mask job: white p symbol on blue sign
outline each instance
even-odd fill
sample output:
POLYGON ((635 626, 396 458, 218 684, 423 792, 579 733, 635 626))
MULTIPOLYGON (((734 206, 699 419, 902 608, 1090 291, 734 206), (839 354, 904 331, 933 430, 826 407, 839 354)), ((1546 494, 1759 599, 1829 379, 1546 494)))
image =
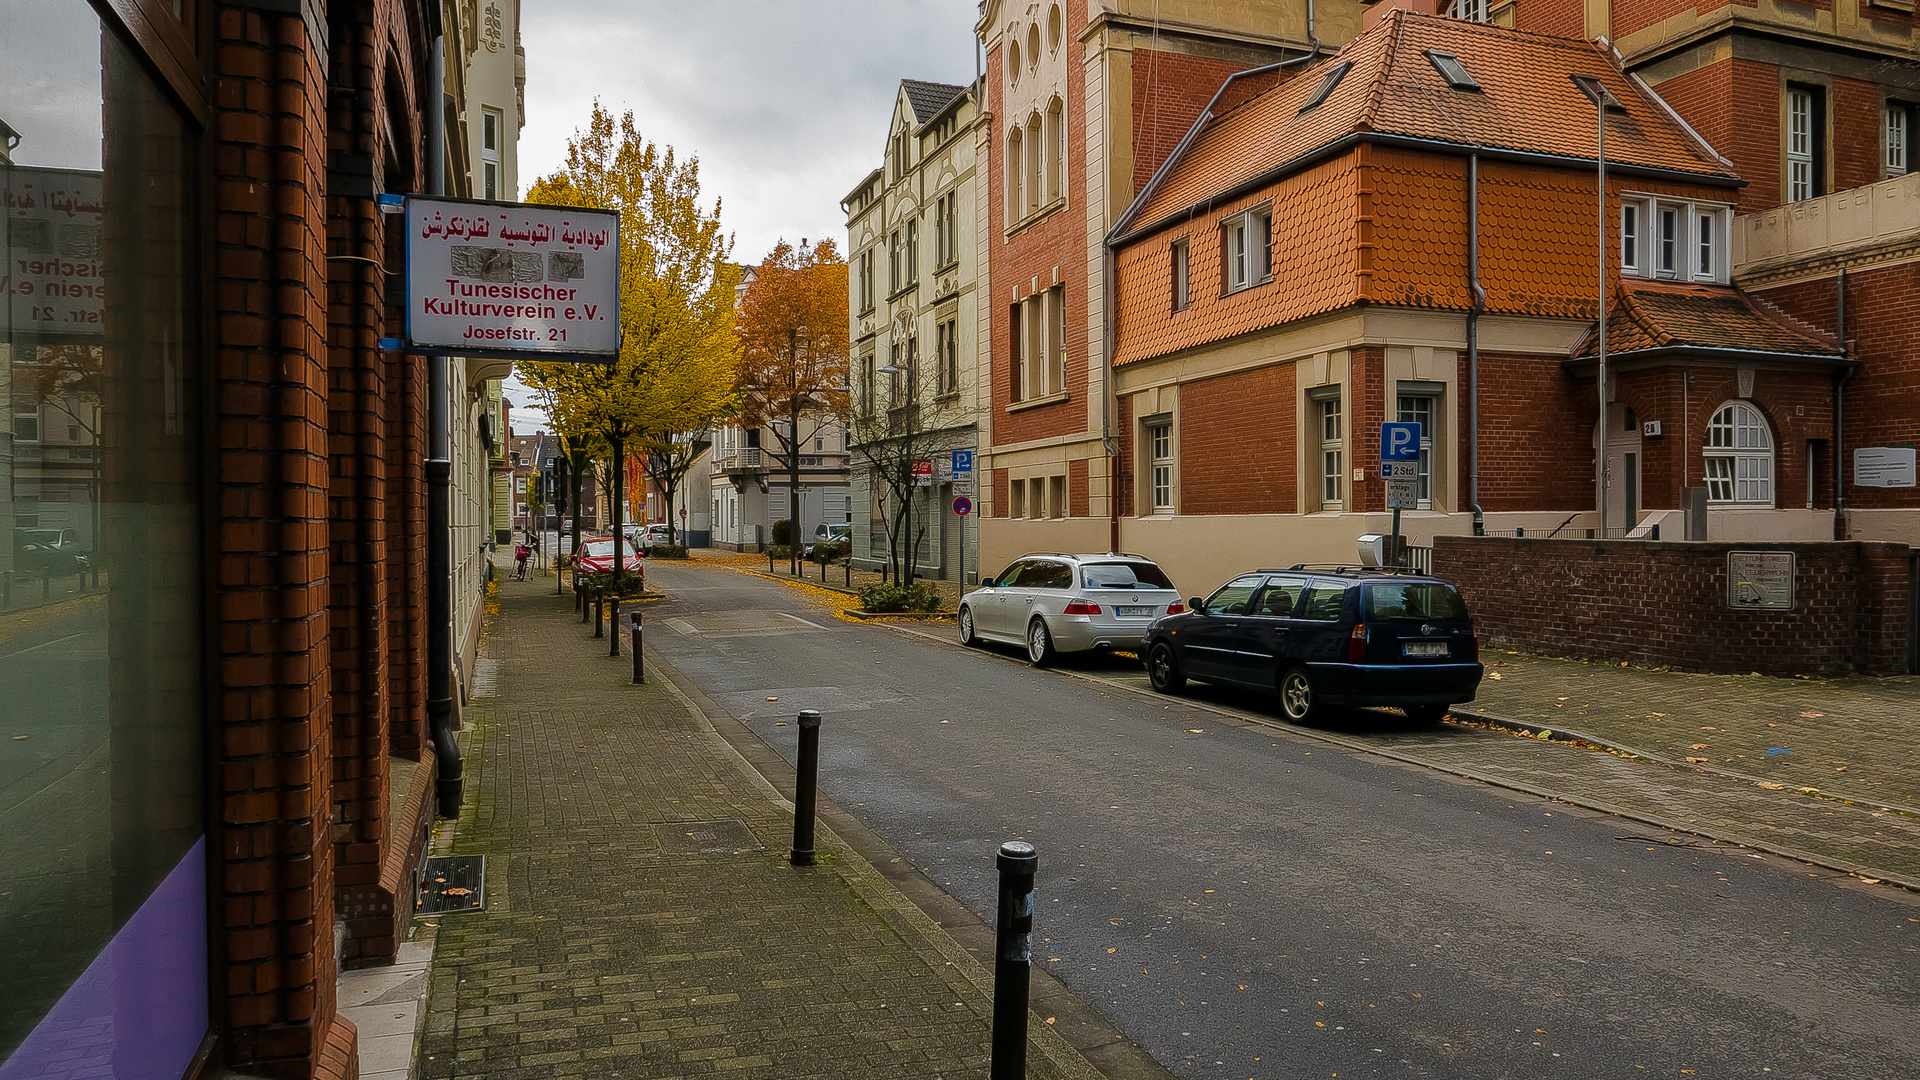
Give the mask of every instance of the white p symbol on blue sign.
POLYGON ((1382 462, 1418 461, 1421 438, 1421 424, 1414 422, 1390 422, 1382 424, 1380 458, 1382 462))

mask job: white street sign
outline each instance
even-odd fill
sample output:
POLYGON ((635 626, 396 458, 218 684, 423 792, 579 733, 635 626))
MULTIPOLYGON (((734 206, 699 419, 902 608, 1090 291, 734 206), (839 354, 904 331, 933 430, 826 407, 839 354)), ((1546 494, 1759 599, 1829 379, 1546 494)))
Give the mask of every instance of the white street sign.
POLYGON ((1387 480, 1387 502, 1389 508, 1412 509, 1416 507, 1418 498, 1418 481, 1411 478, 1403 480, 1396 477, 1387 480))
POLYGON ((613 360, 620 345, 618 215, 612 211, 409 196, 406 201, 408 306, 407 335, 413 347, 469 355, 549 355, 554 359, 613 360))
POLYGON ((1854 486, 1861 487, 1897 488, 1916 486, 1916 449, 1909 447, 1862 447, 1854 449, 1854 486))

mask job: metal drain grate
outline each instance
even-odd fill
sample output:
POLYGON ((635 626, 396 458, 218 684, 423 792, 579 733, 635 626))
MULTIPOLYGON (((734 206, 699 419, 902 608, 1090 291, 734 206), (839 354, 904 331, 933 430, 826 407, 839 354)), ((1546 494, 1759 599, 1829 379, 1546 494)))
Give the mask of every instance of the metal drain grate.
POLYGON ((484 900, 485 855, 467 855, 463 856, 440 856, 428 858, 421 878, 416 907, 416 914, 452 913, 481 910, 484 900))

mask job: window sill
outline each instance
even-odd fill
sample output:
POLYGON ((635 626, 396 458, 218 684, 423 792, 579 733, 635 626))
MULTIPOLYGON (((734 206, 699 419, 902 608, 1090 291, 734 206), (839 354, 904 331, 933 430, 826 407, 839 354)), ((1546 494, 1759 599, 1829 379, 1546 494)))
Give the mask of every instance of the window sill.
POLYGON ((1060 391, 1054 393, 1009 404, 1006 408, 1007 413, 1012 413, 1068 401, 1072 398, 1069 391, 1060 391))
POLYGON ((1063 208, 1068 204, 1064 195, 1057 197, 1010 224, 1006 230, 1006 237, 1010 239, 1050 216, 1056 211, 1063 208))
POLYGON ((872 304, 868 304, 857 312, 858 316, 863 318, 874 314, 876 307, 872 304))
POLYGON ((934 267, 932 272, 937 275, 958 269, 958 263, 957 259, 951 259, 934 267))
POLYGON ((911 292, 916 290, 919 283, 917 279, 908 282, 899 288, 888 294, 885 298, 887 302, 891 303, 911 292))
POLYGON ((1236 295, 1257 289, 1265 285, 1270 284, 1276 279, 1270 275, 1264 278, 1236 288, 1229 288, 1223 293, 1223 297, 1236 295))

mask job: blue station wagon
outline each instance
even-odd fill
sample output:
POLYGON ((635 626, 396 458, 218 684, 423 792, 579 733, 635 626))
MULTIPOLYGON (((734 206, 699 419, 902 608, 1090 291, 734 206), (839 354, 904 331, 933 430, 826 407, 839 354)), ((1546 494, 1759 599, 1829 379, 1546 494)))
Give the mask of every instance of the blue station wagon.
POLYGON ((1275 692, 1287 720, 1304 723, 1320 706, 1397 706, 1417 722, 1437 722, 1451 705, 1473 700, 1483 673, 1476 636, 1465 603, 1453 585, 1434 576, 1350 568, 1320 570, 1296 567, 1285 570, 1259 570, 1234 578, 1204 600, 1194 598, 1187 612, 1159 618, 1148 631, 1144 661, 1153 687, 1164 693, 1178 692, 1190 678, 1275 692))

